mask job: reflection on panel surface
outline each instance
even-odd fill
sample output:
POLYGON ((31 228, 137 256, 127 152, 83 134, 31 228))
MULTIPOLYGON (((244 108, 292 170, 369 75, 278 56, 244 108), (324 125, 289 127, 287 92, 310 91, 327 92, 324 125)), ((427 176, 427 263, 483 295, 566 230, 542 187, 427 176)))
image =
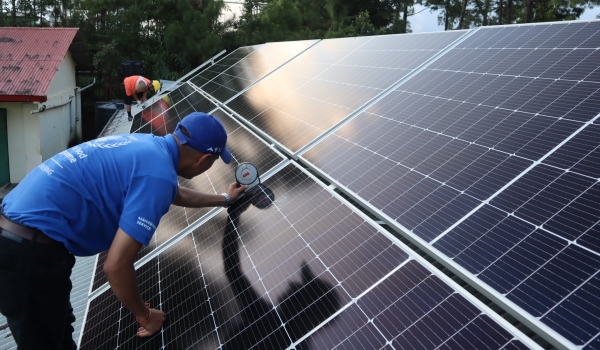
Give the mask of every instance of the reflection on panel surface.
MULTIPOLYGON (((80 349, 114 349, 118 347, 128 349, 159 349, 161 342, 157 337, 145 341, 135 335, 138 329, 133 314, 121 304, 110 289, 89 303, 86 319, 80 342, 80 349), (114 337, 105 337, 107 333, 117 335, 114 337)), ((153 259, 136 271, 136 275, 139 282, 140 291, 144 300, 150 302, 153 308, 161 304, 160 290, 161 273, 157 260, 153 259)))
POLYGON ((201 72, 189 80, 192 83, 196 86, 200 87, 213 79, 218 76, 225 71, 236 65, 239 61, 253 52, 262 45, 256 45, 254 46, 242 47, 235 50, 201 72))
MULTIPOLYGON (((415 260, 377 229, 298 168, 291 164, 268 179, 258 191, 247 196, 227 211, 223 210, 204 224, 153 259, 147 269, 143 268, 137 273, 143 289, 148 283, 156 287, 143 296, 166 311, 167 320, 162 333, 148 341, 164 341, 165 349, 250 349, 284 349, 291 346, 333 315, 332 320, 304 341, 300 348, 328 348, 329 333, 334 332, 343 341, 341 334, 355 335, 363 345, 393 343, 414 342, 407 333, 420 337, 418 332, 427 332, 432 323, 451 314, 453 318, 439 325, 443 331, 437 334, 437 344, 454 341, 460 344, 478 338, 492 349, 499 349, 513 337, 429 270, 415 260), (339 330, 340 323, 351 323, 350 327, 362 331, 349 333, 346 328, 339 330), (408 315, 398 323, 389 317, 399 317, 403 314, 408 315)), ((101 308, 96 304, 103 303, 107 318, 89 318, 82 349, 121 348, 123 343, 136 344, 135 329, 129 329, 134 320, 107 292, 93 302, 92 308, 101 308), (108 318, 120 327, 121 333, 103 324, 108 318), (103 339, 100 344, 92 339, 103 339)))
POLYGON ((598 154, 600 143, 596 121, 600 111, 600 82, 597 78, 600 21, 560 24, 482 28, 307 152, 303 157, 401 226, 403 230, 430 244, 479 279, 571 342, 581 347, 600 335, 600 299, 593 292, 600 269, 599 208, 600 196, 598 154))
POLYGON ((170 99, 168 95, 157 101, 150 107, 145 109, 140 113, 142 116, 142 124, 140 128, 136 129, 132 128, 132 132, 145 133, 151 133, 159 136, 163 136, 173 131, 180 119, 193 112, 202 112, 209 113, 217 107, 214 104, 194 89, 186 84, 182 86, 188 86, 192 91, 181 100, 170 99))
POLYGON ((152 122, 153 119, 159 116, 175 104, 177 104, 195 91, 189 84, 183 84, 173 91, 169 92, 134 116, 131 127, 131 132, 135 132, 145 125, 152 122))
MULTIPOLYGON (((304 41, 269 43, 252 48, 252 52, 234 64, 220 72, 209 81, 201 79, 194 78, 190 81, 221 102, 225 102, 284 63, 312 45, 318 41, 315 40, 308 40, 304 41)), ((204 76, 201 78, 209 78, 204 76)))
POLYGON ((401 35, 332 39, 323 40, 227 104, 227 105, 244 118, 291 150, 296 151, 334 125, 352 112, 377 95, 464 34, 463 30, 444 33, 401 35))
MULTIPOLYGON (((217 110, 212 114, 223 123, 228 135, 227 146, 231 152, 233 157, 230 164, 226 164, 219 160, 212 166, 210 170, 190 180, 179 177, 179 185, 205 193, 218 194, 225 192, 229 184, 235 181, 234 172, 238 164, 244 162, 251 162, 256 165, 260 173, 264 173, 283 160, 282 156, 277 153, 270 147, 256 137, 244 127, 221 110, 217 110)), ((213 208, 194 209, 171 206, 170 210, 163 216, 149 246, 142 248, 138 255, 137 260, 143 257, 194 222, 213 208)), ((190 113, 196 111, 197 106, 210 102, 196 92, 194 92, 159 117, 152 119, 157 124, 163 125, 157 130, 163 130, 167 133, 172 133, 180 120, 190 113)), ((102 270, 106 253, 100 253, 93 285, 93 290, 103 285, 107 281, 102 270)), ((160 136, 164 134, 155 130, 155 135, 160 136)))

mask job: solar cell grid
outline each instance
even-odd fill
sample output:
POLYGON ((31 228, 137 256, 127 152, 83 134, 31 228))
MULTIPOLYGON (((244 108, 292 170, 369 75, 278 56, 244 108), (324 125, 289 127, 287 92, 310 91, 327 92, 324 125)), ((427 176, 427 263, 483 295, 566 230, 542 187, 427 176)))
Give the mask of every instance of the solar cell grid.
POLYGON ((256 84, 239 96, 227 103, 229 108, 293 152, 297 151, 387 88, 408 74, 414 69, 439 52, 450 43, 462 36, 464 31, 428 34, 334 39, 323 40, 256 84))
POLYGON ((147 122, 138 129, 133 130, 133 132, 146 133, 152 133, 158 136, 164 136, 176 127, 176 123, 182 118, 180 117, 196 111, 208 113, 216 108, 214 104, 195 90, 185 98, 174 103, 165 98, 156 102, 161 106, 150 110, 147 109, 141 112, 144 116, 143 121, 147 122))
POLYGON ((234 64, 224 70, 207 82, 193 78, 191 82, 221 102, 225 102, 284 63, 312 45, 318 41, 315 40, 273 43, 268 43, 257 47, 250 53, 234 64))
POLYGON ((599 83, 592 74, 597 68, 597 42, 589 39, 598 37, 600 22, 481 28, 386 96, 301 156, 312 165, 363 200, 415 237, 435 248, 478 279, 564 337, 572 344, 583 346, 597 337, 600 331, 598 319, 590 314, 596 312, 597 300, 584 292, 598 273, 598 223, 600 219, 596 152, 600 144, 596 122, 600 111, 598 100, 599 83), (583 271, 571 275, 564 271, 583 271))
MULTIPOLYGON (((155 337, 149 340, 143 340, 135 335, 138 328, 135 322, 135 318, 116 298, 112 292, 108 291, 90 302, 86 316, 86 320, 78 348, 85 349, 115 349, 116 347, 128 349, 158 349, 161 343, 159 338, 155 337), (104 337, 107 332, 115 337, 104 337)), ((143 298, 154 306, 161 304, 160 286, 161 274, 158 261, 154 259, 140 268, 136 272, 143 298)))
POLYGON ((134 132, 164 112, 172 106, 183 100, 195 91, 189 84, 183 84, 154 102, 149 106, 134 116, 131 126, 131 131, 134 132))
POLYGON ((491 349, 499 349, 511 341, 524 346, 512 335, 388 238, 376 228, 292 163, 266 180, 260 194, 237 204, 227 212, 222 210, 204 224, 138 269, 138 276, 143 288, 152 285, 143 296, 165 311, 167 319, 163 331, 148 342, 137 338, 133 318, 108 291, 93 301, 88 315, 95 315, 94 310, 103 310, 103 317, 90 316, 87 323, 81 349, 128 348, 167 348, 283 349, 291 346, 330 349, 337 345, 379 349, 387 344, 400 345, 405 341, 418 342, 433 334, 432 344, 444 345, 451 341, 476 348, 481 344, 491 349), (400 317, 402 322, 390 322, 390 317, 400 317))
POLYGON ((574 172, 586 176, 594 178, 600 178, 600 146, 597 141, 600 139, 600 126, 596 125, 588 125, 585 129, 570 140, 558 150, 548 157, 544 162, 545 164, 574 172))
POLYGON ((256 45, 254 46, 242 47, 235 50, 201 72, 188 80, 192 83, 197 86, 201 86, 205 84, 225 71, 238 63, 242 59, 250 54, 262 45, 256 45))

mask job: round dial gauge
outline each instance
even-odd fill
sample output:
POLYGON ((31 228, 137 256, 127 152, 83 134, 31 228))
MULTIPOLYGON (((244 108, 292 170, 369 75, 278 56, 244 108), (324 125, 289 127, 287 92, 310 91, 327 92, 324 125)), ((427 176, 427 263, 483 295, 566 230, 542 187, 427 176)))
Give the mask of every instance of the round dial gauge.
POLYGON ((237 168, 235 174, 238 184, 243 185, 249 185, 254 183, 258 178, 258 170, 253 164, 249 163, 241 163, 237 168))

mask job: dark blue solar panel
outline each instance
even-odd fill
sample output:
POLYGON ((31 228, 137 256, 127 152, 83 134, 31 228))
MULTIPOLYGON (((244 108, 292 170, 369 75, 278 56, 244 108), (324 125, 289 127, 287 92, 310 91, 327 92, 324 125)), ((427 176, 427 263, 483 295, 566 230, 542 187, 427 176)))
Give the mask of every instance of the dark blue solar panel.
POLYGON ((596 125, 588 125, 584 130, 571 139, 563 146, 544 161, 544 163, 581 174, 595 178, 600 178, 600 146, 597 141, 600 137, 600 126, 596 125))
POLYGON ((397 349, 413 348, 432 349, 440 347, 455 348, 461 343, 462 348, 482 349, 499 349, 508 345, 518 349, 529 348, 517 340, 509 343, 514 336, 503 330, 498 328, 493 320, 486 316, 478 309, 416 261, 411 261, 383 281, 322 328, 318 330, 300 344, 300 348, 322 349, 343 348, 379 349, 389 343, 397 349))
POLYGON ((585 247, 594 251, 600 251, 600 223, 598 223, 581 236, 576 242, 580 244, 585 247))
POLYGON ((455 228, 433 245, 510 300, 557 331, 576 344, 584 344, 597 333, 600 318, 596 316, 598 310, 597 279, 600 268, 600 258, 598 254, 569 243, 563 239, 526 223, 522 220, 486 205, 455 228))
POLYGON ((578 267, 572 256, 587 262, 591 269, 581 276, 593 277, 598 271, 596 260, 600 259, 600 216, 599 156, 600 140, 595 122, 600 112, 600 82, 593 73, 597 71, 597 46, 593 46, 600 28, 600 22, 486 28, 481 28, 469 37, 302 155, 310 164, 376 209, 406 232, 428 242, 459 265, 578 346, 592 340, 595 322, 578 309, 570 310, 571 318, 562 313, 551 319, 543 315, 557 313, 570 296, 587 287, 587 279, 561 273, 578 267))
POLYGON ((582 349, 587 350, 596 350, 600 349, 600 335, 598 336, 586 346, 582 349))

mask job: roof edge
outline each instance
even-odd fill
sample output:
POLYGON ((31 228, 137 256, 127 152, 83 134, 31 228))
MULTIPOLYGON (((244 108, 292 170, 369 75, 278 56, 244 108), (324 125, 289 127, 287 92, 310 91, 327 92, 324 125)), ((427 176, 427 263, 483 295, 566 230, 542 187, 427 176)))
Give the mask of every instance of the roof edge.
POLYGON ((46 102, 47 100, 47 96, 25 95, 0 95, 0 102, 46 102))

